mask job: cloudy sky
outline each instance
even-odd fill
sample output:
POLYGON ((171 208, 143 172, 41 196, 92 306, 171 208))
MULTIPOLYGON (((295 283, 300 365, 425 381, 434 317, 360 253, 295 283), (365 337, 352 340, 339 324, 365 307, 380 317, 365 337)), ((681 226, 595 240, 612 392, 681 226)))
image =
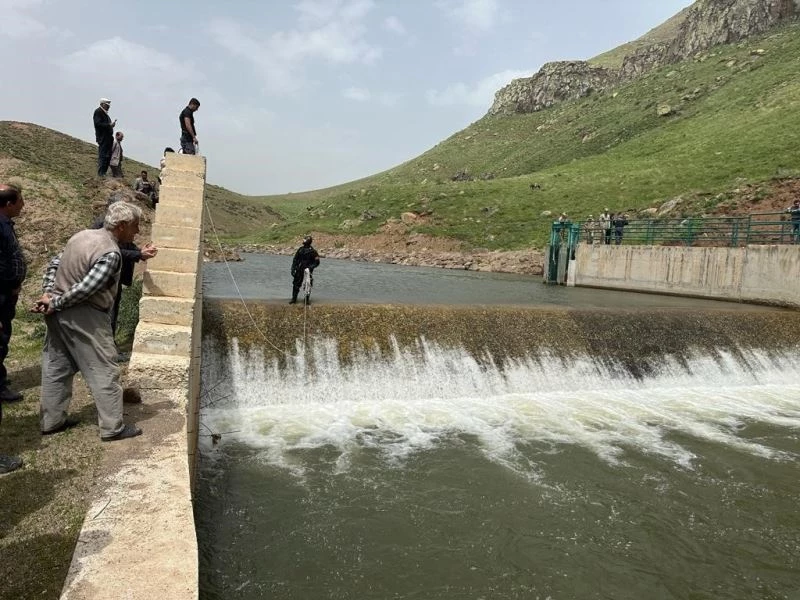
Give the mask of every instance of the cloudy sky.
POLYGON ((196 119, 202 153, 208 157, 208 181, 248 194, 295 192, 329 186, 381 171, 419 154, 487 113, 495 91, 516 77, 529 76, 550 60, 586 59, 635 38, 690 4, 692 0, 573 0, 568 4, 546 0, 227 0, 136 0, 0 0, 0 51, 5 89, 0 97, 0 119, 34 122, 93 142, 91 116, 101 96, 112 98, 112 115, 126 135, 126 155, 156 165, 164 146, 179 146, 178 114, 192 95, 202 100, 196 119))

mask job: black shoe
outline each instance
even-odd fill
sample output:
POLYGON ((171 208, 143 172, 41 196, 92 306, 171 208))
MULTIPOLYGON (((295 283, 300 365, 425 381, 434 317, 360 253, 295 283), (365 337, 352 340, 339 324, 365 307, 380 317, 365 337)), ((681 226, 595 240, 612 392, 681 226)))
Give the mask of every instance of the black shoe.
POLYGON ((24 464, 21 458, 11 456, 0 455, 0 475, 6 474, 18 469, 24 464))
POLYGON ((23 395, 21 393, 12 391, 8 387, 4 387, 0 389, 0 402, 11 403, 20 401, 23 399, 23 395))
POLYGON ((289 304, 296 304, 297 300, 295 299, 293 299, 289 301, 289 304))
POLYGON ((114 435, 109 437, 101 437, 101 441, 106 442, 115 441, 119 440, 126 439, 138 436, 142 434, 142 430, 134 425, 130 424, 126 424, 121 431, 114 435))
POLYGON ((43 435, 51 435, 62 432, 77 426, 81 422, 77 419, 71 418, 66 418, 64 422, 60 425, 52 429, 45 431, 40 432, 43 435))

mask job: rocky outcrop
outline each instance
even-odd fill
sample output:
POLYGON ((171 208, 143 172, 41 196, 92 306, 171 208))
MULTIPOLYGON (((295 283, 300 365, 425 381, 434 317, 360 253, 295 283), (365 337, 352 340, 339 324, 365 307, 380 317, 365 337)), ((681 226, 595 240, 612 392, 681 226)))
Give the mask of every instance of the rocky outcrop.
POLYGON ((560 102, 585 97, 593 92, 604 90, 616 81, 616 72, 600 67, 595 67, 584 61, 565 61, 545 64, 539 72, 532 77, 515 80, 496 93, 494 103, 488 112, 492 114, 507 114, 536 112, 560 102))
POLYGON ((560 102, 582 98, 595 91, 603 91, 623 82, 629 81, 653 69, 690 58, 715 45, 733 43, 764 32, 787 19, 795 18, 800 12, 800 0, 697 0, 686 12, 686 16, 673 39, 648 45, 625 57, 619 71, 594 66, 584 61, 557 62, 544 65, 540 71, 531 77, 514 80, 496 93, 494 102, 489 111, 490 115, 536 112, 560 102))

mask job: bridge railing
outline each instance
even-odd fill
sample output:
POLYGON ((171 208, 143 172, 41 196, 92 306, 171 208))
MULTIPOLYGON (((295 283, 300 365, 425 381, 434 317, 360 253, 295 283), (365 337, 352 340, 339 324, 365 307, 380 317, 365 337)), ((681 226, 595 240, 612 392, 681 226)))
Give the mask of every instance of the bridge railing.
POLYGON ((644 245, 722 246, 734 247, 755 244, 787 244, 800 243, 800 220, 793 220, 787 212, 764 212, 738 217, 691 217, 679 219, 630 219, 621 228, 613 225, 607 230, 599 221, 586 221, 571 223, 553 223, 550 242, 572 243, 644 245))

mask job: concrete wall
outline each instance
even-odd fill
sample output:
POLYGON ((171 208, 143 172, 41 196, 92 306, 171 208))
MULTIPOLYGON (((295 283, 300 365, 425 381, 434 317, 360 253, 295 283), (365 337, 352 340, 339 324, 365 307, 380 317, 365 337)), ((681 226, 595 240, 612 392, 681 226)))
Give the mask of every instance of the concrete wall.
POLYGON ((575 285, 635 291, 706 297, 727 300, 800 307, 800 245, 751 246, 743 248, 582 245, 578 247, 575 260, 571 266, 574 270, 575 285))
POLYGON ((103 598, 193 600, 198 597, 198 561, 191 492, 197 440, 200 367, 203 206, 206 166, 204 158, 172 154, 167 159, 151 238, 160 251, 148 262, 140 305, 140 317, 125 385, 139 388, 143 401, 138 415, 144 434, 129 441, 115 442, 107 454, 120 463, 95 500, 85 519, 61 598, 70 600, 103 598))

